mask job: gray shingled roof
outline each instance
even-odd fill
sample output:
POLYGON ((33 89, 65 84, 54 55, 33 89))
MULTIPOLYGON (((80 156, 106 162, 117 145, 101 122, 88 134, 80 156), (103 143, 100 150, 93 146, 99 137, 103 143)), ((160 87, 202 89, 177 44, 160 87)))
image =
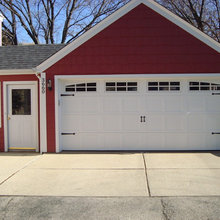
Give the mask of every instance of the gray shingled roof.
POLYGON ((28 45, 8 46, 1 46, 0 49, 0 70, 9 69, 31 69, 36 67, 48 58, 54 54, 65 46, 65 44, 57 44, 55 45, 28 45))

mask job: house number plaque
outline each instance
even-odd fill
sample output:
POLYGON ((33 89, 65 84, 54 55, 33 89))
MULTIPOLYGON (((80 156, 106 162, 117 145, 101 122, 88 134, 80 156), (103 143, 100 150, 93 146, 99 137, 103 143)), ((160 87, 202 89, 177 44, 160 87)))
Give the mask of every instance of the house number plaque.
POLYGON ((46 82, 45 78, 43 78, 41 79, 42 87, 42 94, 45 94, 46 88, 46 82))

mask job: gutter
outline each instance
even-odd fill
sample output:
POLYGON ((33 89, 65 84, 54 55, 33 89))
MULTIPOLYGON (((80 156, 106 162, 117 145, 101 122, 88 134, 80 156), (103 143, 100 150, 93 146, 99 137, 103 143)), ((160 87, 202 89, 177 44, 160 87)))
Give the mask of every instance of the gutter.
POLYGON ((0 75, 25 75, 30 74, 34 74, 37 72, 33 69, 1 69, 0 71, 0 75))

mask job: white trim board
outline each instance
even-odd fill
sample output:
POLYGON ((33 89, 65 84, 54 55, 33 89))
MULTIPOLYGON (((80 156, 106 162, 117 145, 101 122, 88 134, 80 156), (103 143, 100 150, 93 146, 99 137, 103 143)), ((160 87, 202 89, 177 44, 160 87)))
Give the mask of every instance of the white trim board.
POLYGON ((47 91, 46 82, 46 77, 45 73, 41 73, 41 77, 39 79, 39 85, 40 103, 40 153, 48 152, 47 151, 47 125, 46 102, 46 89, 47 91), (44 89, 44 93, 43 91, 44 89))
POLYGON ((5 70, 0 70, 0 75, 22 75, 35 74, 36 72, 34 70, 30 69, 9 69, 5 70))
POLYGON ((59 118, 59 80, 55 75, 55 80, 54 85, 55 90, 54 94, 55 98, 55 149, 56 153, 58 153, 62 151, 61 147, 60 146, 60 142, 59 125, 60 124, 59 120, 60 116, 59 118))
MULTIPOLYGON (((3 110, 4 116, 3 114, 4 128, 4 151, 7 152, 8 150, 8 123, 7 119, 8 115, 8 104, 7 87, 9 85, 33 85, 35 86, 36 98, 38 101, 38 96, 37 81, 4 81, 3 84, 3 110)), ((39 144, 38 123, 38 103, 37 101, 36 110, 36 119, 37 127, 36 131, 37 139, 37 143, 36 152, 39 152, 39 144)))
POLYGON ((199 73, 197 74, 191 73, 187 74, 124 74, 106 75, 55 75, 55 79, 59 80, 60 79, 70 80, 73 79, 101 79, 105 78, 106 79, 110 78, 110 79, 114 78, 123 79, 125 78, 130 79, 135 79, 133 78, 142 79, 140 78, 147 79, 156 78, 156 79, 160 78, 162 79, 173 78, 171 79, 180 78, 182 79, 187 78, 218 78, 220 77, 220 73, 199 73))
POLYGON ((152 0, 131 0, 131 1, 111 15, 92 28, 68 45, 40 64, 37 68, 38 71, 44 71, 54 64, 60 60, 65 56, 74 50, 94 36, 103 30, 117 20, 126 14, 137 6, 141 4, 145 5, 159 14, 178 26, 195 37, 215 50, 220 53, 220 44, 207 35, 202 32, 179 17, 160 5, 152 0))

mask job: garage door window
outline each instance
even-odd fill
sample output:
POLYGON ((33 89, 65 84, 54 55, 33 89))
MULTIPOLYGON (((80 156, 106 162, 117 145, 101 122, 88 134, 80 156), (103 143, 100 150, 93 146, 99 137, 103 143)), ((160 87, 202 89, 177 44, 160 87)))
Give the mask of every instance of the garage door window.
POLYGON ((116 92, 125 91, 123 92, 130 91, 137 91, 137 82, 106 82, 106 91, 109 92, 116 92))
POLYGON ((96 83, 92 82, 90 83, 81 83, 68 85, 65 87, 65 91, 68 92, 95 92, 96 90, 96 83))
POLYGON ((192 91, 211 91, 209 90, 215 91, 215 90, 219 91, 220 89, 220 84, 211 83, 207 82, 189 82, 189 90, 192 91))
POLYGON ((180 91, 180 82, 148 82, 148 91, 180 91))

